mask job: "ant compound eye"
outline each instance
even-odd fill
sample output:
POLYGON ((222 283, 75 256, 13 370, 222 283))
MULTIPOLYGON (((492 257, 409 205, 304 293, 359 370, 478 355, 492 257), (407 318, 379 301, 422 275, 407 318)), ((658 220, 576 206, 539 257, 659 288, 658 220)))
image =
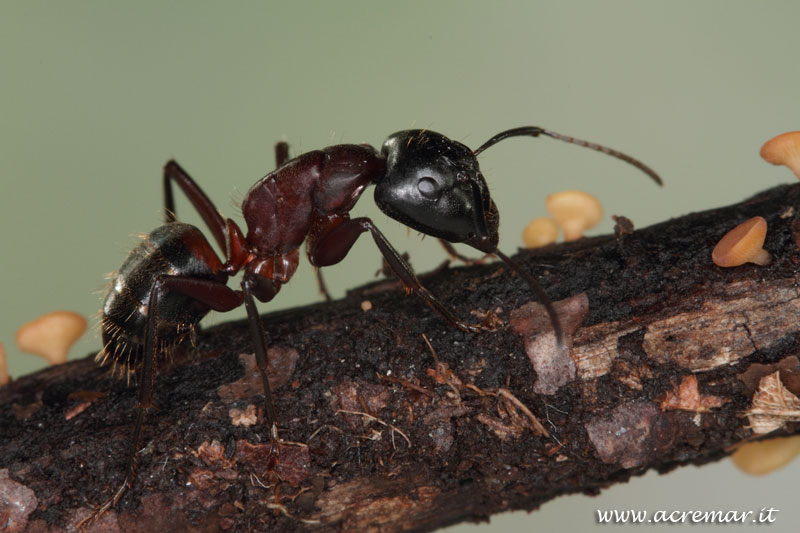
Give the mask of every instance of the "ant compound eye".
POLYGON ((424 177, 418 180, 417 186, 420 193, 424 197, 429 199, 434 200, 438 199, 439 195, 439 187, 436 181, 429 177, 424 177))

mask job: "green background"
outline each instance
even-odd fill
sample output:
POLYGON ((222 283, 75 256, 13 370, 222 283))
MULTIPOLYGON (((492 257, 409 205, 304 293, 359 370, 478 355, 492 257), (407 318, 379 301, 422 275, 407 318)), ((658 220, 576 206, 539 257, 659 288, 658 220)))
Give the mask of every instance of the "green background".
MULTIPOLYGON (((511 254, 521 243, 520 232, 527 220, 544 214, 544 196, 561 189, 579 188, 599 196, 609 214, 625 214, 640 227, 689 212, 736 202, 764 188, 796 179, 787 169, 769 166, 757 157, 760 145, 775 134, 799 128, 798 2, 687 1, 523 2, 56 2, 0 2, 0 96, 0 340, 7 350, 12 374, 22 375, 43 363, 14 349, 14 331, 24 322, 57 308, 93 315, 99 307, 104 274, 117 268, 139 235, 161 223, 161 167, 174 156, 198 180, 224 213, 240 220, 236 202, 258 178, 274 167, 272 144, 287 139, 295 154, 338 142, 380 144, 389 133, 412 127, 428 127, 475 147, 499 130, 522 125, 537 125, 615 147, 642 159, 662 174, 667 186, 660 190, 636 169, 601 155, 547 139, 520 139, 504 142, 481 156, 482 166, 502 216, 500 248, 511 254)), ((770 531, 796 531, 800 523, 795 495, 799 464, 764 479, 748 478, 725 462, 700 469, 689 467, 662 477, 652 474, 606 491, 600 498, 562 497, 533 514, 518 513, 496 518, 483 530, 586 530, 596 525, 594 509, 738 510, 781 509, 770 531)), ((424 240, 377 212, 369 190, 353 212, 372 217, 399 250, 408 250, 419 272, 434 267, 444 256, 435 240, 424 240)), ((343 263, 325 271, 335 295, 371 279, 381 260, 371 241, 365 237, 343 263)), ((305 260, 295 278, 264 311, 319 300, 310 269, 305 260)), ((72 351, 75 358, 100 348, 94 330, 72 351)), ((208 324, 243 316, 232 313, 210 317, 208 324)), ((178 209, 181 218, 196 222, 183 202, 178 209)), ((595 526, 604 531, 629 530, 631 526, 595 526)), ((609 221, 595 232, 610 232, 609 221)))

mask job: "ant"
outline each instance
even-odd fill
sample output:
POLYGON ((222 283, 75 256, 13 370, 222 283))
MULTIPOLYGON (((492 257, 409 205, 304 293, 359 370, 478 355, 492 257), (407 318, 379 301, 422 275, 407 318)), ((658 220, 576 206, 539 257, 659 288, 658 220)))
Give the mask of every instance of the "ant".
POLYGON ((616 150, 529 125, 496 134, 475 150, 430 130, 403 130, 388 137, 380 151, 368 145, 343 144, 309 152, 289 160, 287 143, 276 144, 276 169, 251 186, 241 205, 247 233, 232 220, 223 216, 191 176, 174 161, 166 163, 163 176, 166 223, 149 234, 128 256, 113 280, 104 302, 101 324, 104 347, 96 357, 101 364, 110 359, 117 371, 140 378, 134 428, 124 481, 111 497, 78 526, 84 528, 117 503, 135 479, 145 414, 152 403, 157 361, 192 334, 197 324, 210 310, 225 312, 244 304, 264 392, 265 414, 271 437, 271 453, 275 451, 277 424, 266 370, 268 341, 254 301, 270 302, 298 268, 300 245, 306 240, 308 259, 316 268, 340 263, 362 233, 369 231, 383 257, 408 292, 413 292, 449 323, 467 332, 480 332, 490 328, 462 321, 422 285, 406 260, 395 249, 368 217, 350 218, 349 213, 368 185, 375 184, 375 202, 385 214, 413 229, 449 243, 465 243, 486 254, 495 255, 522 277, 545 307, 553 326, 558 348, 564 348, 563 332, 551 301, 533 276, 497 249, 499 215, 479 167, 477 156, 498 142, 514 136, 546 136, 606 153, 634 165, 661 185, 661 178, 645 164, 616 150), (225 256, 222 261, 199 228, 176 220, 172 184, 180 188, 203 219, 225 256), (230 289, 225 282, 241 271, 241 289, 230 289))

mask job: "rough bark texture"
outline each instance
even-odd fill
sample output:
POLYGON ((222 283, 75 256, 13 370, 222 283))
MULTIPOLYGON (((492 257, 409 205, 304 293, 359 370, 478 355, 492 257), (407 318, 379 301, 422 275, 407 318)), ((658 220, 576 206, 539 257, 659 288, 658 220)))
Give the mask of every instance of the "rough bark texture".
MULTIPOLYGON (((516 259, 537 275, 559 307, 565 329, 570 330, 571 355, 556 355, 540 313, 524 306, 531 298, 524 283, 500 263, 442 269, 422 279, 428 288, 466 317, 500 326, 495 332, 468 334, 455 330, 391 279, 354 290, 344 299, 264 316, 273 347, 270 356, 280 422, 280 455, 270 457, 268 432, 260 422, 262 402, 246 322, 229 323, 203 332, 183 360, 159 372, 155 409, 148 414, 138 479, 119 505, 94 525, 98 531, 155 531, 428 530, 510 509, 533 509, 555 496, 576 492, 592 493, 651 468, 664 471, 686 463, 700 464, 722 458, 738 444, 771 430, 769 436, 798 432, 798 352, 800 348, 800 302, 797 277, 800 185, 775 188, 737 205, 683 217, 628 234, 599 237, 517 254, 516 259), (722 269, 711 264, 710 252, 717 240, 733 226, 756 214, 767 218, 769 231, 765 247, 775 256, 771 265, 722 269)), ((0 389, 0 525, 11 531, 60 531, 74 524, 113 491, 122 480, 136 394, 86 359, 32 374, 0 389)))

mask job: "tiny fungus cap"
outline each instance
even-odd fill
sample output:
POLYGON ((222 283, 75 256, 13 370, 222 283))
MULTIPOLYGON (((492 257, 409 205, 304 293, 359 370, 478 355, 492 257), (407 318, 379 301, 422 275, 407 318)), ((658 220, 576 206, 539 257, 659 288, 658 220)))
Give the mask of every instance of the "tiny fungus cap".
POLYGON ((775 165, 784 165, 791 169, 800 180, 800 131, 792 131, 777 136, 767 141, 762 147, 760 151, 761 157, 766 161, 775 165))
POLYGON ((771 262, 771 255, 762 247, 766 236, 767 226, 766 220, 760 216, 756 216, 740 224, 724 235, 712 251, 712 261, 719 267, 735 267, 749 262, 764 266, 771 262))
POLYGON ((568 190, 548 195, 546 202, 547 210, 564 232, 565 241, 573 241, 582 237, 585 230, 595 226, 602 220, 603 212, 602 206, 598 199, 590 194, 579 190, 568 190))
POLYGON ((10 383, 10 376, 8 371, 6 355, 5 349, 2 343, 0 343, 0 386, 10 383))
POLYGON ((69 350, 76 340, 85 332, 87 323, 85 317, 70 311, 56 311, 46 314, 22 326, 16 333, 16 342, 20 350, 38 355, 46 359, 52 364, 60 364, 66 362, 69 350))
POLYGON ((526 247, 531 248, 541 247, 556 242, 558 235, 558 227, 552 219, 545 217, 540 217, 531 221, 525 228, 522 235, 523 241, 526 247))
POLYGON ((791 462, 800 452, 800 434, 788 437, 774 438, 769 440, 749 442, 742 445, 731 455, 734 464, 745 473, 756 476, 768 474, 781 468, 791 462))

